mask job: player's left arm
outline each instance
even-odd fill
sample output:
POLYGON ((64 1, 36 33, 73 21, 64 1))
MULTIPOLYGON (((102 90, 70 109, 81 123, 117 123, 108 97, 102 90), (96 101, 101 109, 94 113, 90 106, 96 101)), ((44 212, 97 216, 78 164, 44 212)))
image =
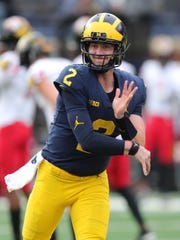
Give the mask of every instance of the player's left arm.
POLYGON ((131 114, 130 117, 130 119, 132 123, 137 131, 137 133, 134 139, 136 142, 143 146, 145 145, 145 125, 143 117, 139 115, 133 114, 131 114))
POLYGON ((143 111, 146 101, 146 96, 147 98, 146 91, 146 87, 143 80, 144 79, 138 78, 137 81, 138 86, 138 90, 136 96, 137 103, 135 108, 133 112, 129 115, 130 120, 134 126, 137 131, 137 133, 134 138, 135 141, 144 147, 146 139, 145 138, 145 125, 143 115, 143 111))

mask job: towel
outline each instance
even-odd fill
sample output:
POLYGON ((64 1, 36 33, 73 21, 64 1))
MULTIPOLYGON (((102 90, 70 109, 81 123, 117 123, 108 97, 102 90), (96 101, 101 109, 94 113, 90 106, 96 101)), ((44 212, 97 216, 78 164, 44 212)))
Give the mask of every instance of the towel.
POLYGON ((23 187, 33 179, 36 173, 38 167, 43 160, 43 158, 41 154, 41 151, 40 151, 35 155, 23 166, 16 171, 12 173, 7 175, 4 177, 8 192, 9 192, 23 188, 23 187))

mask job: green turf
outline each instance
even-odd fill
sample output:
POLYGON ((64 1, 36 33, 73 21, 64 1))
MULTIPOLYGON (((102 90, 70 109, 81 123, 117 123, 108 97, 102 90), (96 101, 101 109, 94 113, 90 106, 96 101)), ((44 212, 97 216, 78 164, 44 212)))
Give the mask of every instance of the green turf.
MULTIPOLYGON (((180 240, 180 213, 179 209, 176 211, 170 211, 165 208, 164 210, 160 209, 155 211, 143 211, 144 216, 146 219, 147 223, 152 230, 157 233, 158 240, 180 240)), ((107 240, 135 240, 138 233, 138 229, 137 225, 129 211, 125 208, 124 210, 112 210, 111 213, 110 221, 107 240)), ((3 207, 0 201, 1 206, 0 207, 0 240, 12 240, 11 230, 9 222, 9 216, 7 212, 7 205, 3 207)), ((68 215, 67 212, 64 215, 60 225, 57 232, 58 234, 58 240, 72 240, 71 235, 68 215)), ((148 206, 145 207, 148 209, 148 206)))
MULTIPOLYGON (((158 240, 180 240, 180 213, 170 213, 159 212, 155 213, 144 213, 145 218, 148 225, 153 231, 157 233, 158 240)), ((129 212, 112 212, 110 222, 108 236, 108 240, 122 239, 131 240, 136 239, 136 237, 138 233, 137 229, 137 224, 133 220, 129 212)))

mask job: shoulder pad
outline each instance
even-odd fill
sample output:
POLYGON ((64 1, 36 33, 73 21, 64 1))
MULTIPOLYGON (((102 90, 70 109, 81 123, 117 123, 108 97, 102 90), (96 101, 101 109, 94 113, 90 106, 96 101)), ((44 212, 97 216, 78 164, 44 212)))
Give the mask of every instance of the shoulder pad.
POLYGON ((69 91, 82 89, 84 85, 84 82, 82 78, 85 74, 85 72, 84 74, 85 69, 83 65, 74 64, 72 65, 66 66, 61 72, 59 76, 54 82, 55 87, 60 91, 63 89, 65 90, 65 89, 69 91))

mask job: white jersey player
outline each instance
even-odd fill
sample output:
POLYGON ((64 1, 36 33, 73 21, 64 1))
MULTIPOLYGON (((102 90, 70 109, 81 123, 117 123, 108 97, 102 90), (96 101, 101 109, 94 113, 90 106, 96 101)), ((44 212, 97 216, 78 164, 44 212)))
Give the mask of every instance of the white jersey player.
POLYGON ((70 61, 64 58, 55 58, 48 57, 39 59, 32 64, 28 70, 27 74, 31 89, 36 102, 38 105, 43 111, 44 112, 47 124, 49 126, 52 120, 54 112, 55 104, 55 100, 57 95, 57 91, 54 87, 53 82, 58 76, 60 72, 64 67, 70 63, 70 61))
MULTIPOLYGON (((38 32, 32 32, 20 40, 17 45, 17 50, 20 56, 21 64, 28 67, 27 78, 29 83, 29 87, 37 104, 41 108, 45 115, 46 120, 48 127, 49 127, 53 118, 54 111, 56 100, 57 95, 57 91, 53 84, 53 82, 58 76, 63 68, 71 62, 71 61, 65 58, 57 57, 50 57, 51 49, 46 38, 42 34, 38 32)), ((41 163, 42 159, 40 152, 36 158, 36 156, 29 161, 29 163, 17 171, 17 173, 7 175, 7 177, 5 178, 8 190, 11 191, 22 188, 26 184, 31 181, 36 172, 37 167, 41 163), (22 175, 24 176, 22 179, 22 175)))
POLYGON ((31 126, 33 121, 35 105, 29 90, 28 84, 25 77, 26 72, 26 68, 19 65, 19 57, 15 51, 7 51, 0 56, 0 114, 1 118, 0 119, 0 128, 7 126, 15 122, 19 121, 31 126))
POLYGON ((28 35, 20 40, 17 45, 17 51, 19 52, 22 65, 28 66, 27 77, 31 91, 36 102, 43 112, 44 112, 47 124, 49 126, 51 122, 53 117, 56 99, 57 91, 54 86, 53 82, 58 76, 63 68, 67 65, 71 63, 68 59, 60 57, 51 57, 51 53, 52 49, 50 44, 46 38, 42 34, 38 32, 33 32, 28 35))
MULTIPOLYGON (((173 117, 174 84, 172 80, 172 71, 174 71, 172 67, 172 54, 174 50, 174 43, 172 37, 164 34, 152 37, 149 47, 150 54, 150 58, 144 61, 141 66, 139 72, 140 76, 144 79, 145 84, 147 88, 147 98, 145 108, 146 130, 146 147, 150 150, 152 155, 152 159, 157 160, 157 162, 154 166, 158 166, 155 171, 156 171, 158 181, 154 182, 159 190, 165 192, 176 190, 175 181, 174 171, 173 150, 175 141, 175 137, 173 117)), ((151 185, 151 178, 149 182, 151 185)))

